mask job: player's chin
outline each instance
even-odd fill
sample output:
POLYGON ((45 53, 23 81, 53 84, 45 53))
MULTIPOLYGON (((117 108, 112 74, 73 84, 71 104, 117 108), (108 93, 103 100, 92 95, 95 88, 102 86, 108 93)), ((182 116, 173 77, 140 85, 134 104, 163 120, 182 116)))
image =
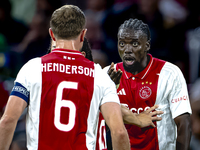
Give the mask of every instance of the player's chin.
POLYGON ((132 68, 133 70, 134 64, 135 63, 128 64, 124 61, 123 60, 123 65, 125 70, 129 72, 131 72, 132 68))

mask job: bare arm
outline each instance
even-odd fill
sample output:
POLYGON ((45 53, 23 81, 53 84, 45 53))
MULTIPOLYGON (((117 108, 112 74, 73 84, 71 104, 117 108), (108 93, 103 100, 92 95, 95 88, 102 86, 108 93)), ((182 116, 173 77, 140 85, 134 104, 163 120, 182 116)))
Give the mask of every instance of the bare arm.
POLYGON ((188 113, 184 113, 186 114, 183 114, 175 118, 174 120, 177 126, 177 135, 176 146, 176 150, 188 150, 189 148, 191 136, 191 124, 190 115, 188 113))
POLYGON ((130 148, 130 146, 128 134, 125 128, 122 117, 120 106, 119 104, 112 102, 107 102, 102 105, 100 109, 105 120, 111 132, 112 142, 112 143, 114 150, 129 150, 130 148))
POLYGON ((22 99, 16 96, 10 96, 7 104, 6 107, 5 111, 0 121, 0 150, 8 150, 12 140, 13 136, 17 123, 18 120, 27 105, 27 103, 22 99))
POLYGON ((139 114, 134 113, 129 110, 126 106, 121 105, 122 114, 123 118, 125 124, 130 124, 135 125, 141 128, 149 126, 155 127, 155 126, 153 122, 154 121, 159 121, 163 118, 159 117, 155 116, 158 115, 163 114, 163 112, 161 111, 154 111, 157 107, 158 109, 158 105, 156 105, 145 111, 139 114))

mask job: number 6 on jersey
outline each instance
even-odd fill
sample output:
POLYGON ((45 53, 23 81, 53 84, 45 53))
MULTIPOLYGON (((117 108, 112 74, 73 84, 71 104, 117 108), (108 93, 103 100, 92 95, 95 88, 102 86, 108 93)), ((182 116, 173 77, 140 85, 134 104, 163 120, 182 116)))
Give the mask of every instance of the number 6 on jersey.
POLYGON ((74 103, 70 100, 66 100, 62 99, 63 91, 64 88, 73 89, 77 90, 78 88, 78 83, 76 82, 62 81, 58 86, 56 94, 55 111, 54 122, 54 126, 55 124, 56 128, 62 131, 68 132, 69 131, 73 128, 75 124, 76 108, 74 103), (69 119, 68 124, 63 124, 60 122, 61 110, 62 107, 68 107, 69 109, 69 119))

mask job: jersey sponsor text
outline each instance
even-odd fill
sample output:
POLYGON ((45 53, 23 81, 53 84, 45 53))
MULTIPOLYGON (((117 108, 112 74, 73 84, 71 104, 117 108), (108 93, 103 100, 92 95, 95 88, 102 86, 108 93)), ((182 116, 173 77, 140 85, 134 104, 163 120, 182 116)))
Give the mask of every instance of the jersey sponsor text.
POLYGON ((123 105, 128 108, 128 109, 134 113, 137 113, 138 114, 149 109, 151 107, 147 106, 144 108, 141 107, 137 109, 135 108, 129 108, 128 104, 122 103, 120 104, 123 105))
POLYGON ((186 95, 175 99, 173 99, 171 101, 171 103, 176 103, 183 100, 189 100, 187 96, 186 95))

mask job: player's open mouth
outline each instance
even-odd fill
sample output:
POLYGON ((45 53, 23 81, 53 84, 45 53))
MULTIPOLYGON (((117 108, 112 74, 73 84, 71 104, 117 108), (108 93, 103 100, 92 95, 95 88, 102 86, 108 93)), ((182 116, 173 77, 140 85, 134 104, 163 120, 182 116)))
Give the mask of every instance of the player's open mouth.
POLYGON ((126 64, 127 65, 132 65, 133 64, 135 59, 131 57, 126 57, 125 56, 124 61, 126 64))

